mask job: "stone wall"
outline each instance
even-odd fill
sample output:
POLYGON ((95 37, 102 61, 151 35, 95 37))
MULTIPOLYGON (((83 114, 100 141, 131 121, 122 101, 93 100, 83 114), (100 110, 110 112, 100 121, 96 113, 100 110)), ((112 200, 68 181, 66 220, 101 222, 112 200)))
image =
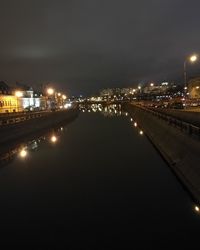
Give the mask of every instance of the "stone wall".
POLYGON ((190 193, 195 200, 200 204, 200 141, 197 139, 191 137, 180 130, 172 126, 167 122, 153 115, 149 112, 137 106, 130 104, 126 104, 125 108, 131 116, 139 125, 143 130, 145 134, 151 141, 161 154, 168 163, 171 168, 176 174, 190 193))

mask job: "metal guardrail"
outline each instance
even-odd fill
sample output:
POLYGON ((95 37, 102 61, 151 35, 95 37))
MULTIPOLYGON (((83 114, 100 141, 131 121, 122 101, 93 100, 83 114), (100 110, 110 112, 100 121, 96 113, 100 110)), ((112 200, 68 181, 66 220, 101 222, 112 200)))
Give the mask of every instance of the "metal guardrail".
MULTIPOLYGON (((25 112, 7 113, 8 114, 2 113, 4 114, 0 114, 0 128, 4 126, 11 125, 11 124, 15 124, 32 119, 33 119, 46 116, 53 114, 52 113, 52 111, 48 111, 44 110, 46 111, 35 112, 37 111, 25 112)), ((53 111, 53 113, 62 112, 67 111, 65 110, 55 110, 57 111, 53 111)), ((77 107, 77 105, 75 104, 69 109, 76 109, 77 107)))
POLYGON ((147 112, 151 113, 152 114, 160 119, 161 119, 167 122, 171 125, 177 128, 191 136, 193 135, 194 136, 200 138, 200 127, 195 126, 189 123, 183 121, 172 116, 159 112, 154 111, 150 109, 144 107, 138 106, 140 108, 147 112))
POLYGON ((11 114, 7 115, 3 114, 4 115, 0 115, 0 127, 6 126, 7 125, 14 124, 28 120, 32 119, 37 118, 48 115, 51 112, 46 112, 42 111, 44 112, 31 112, 33 113, 26 112, 22 112, 15 114, 17 113, 10 115, 11 114))

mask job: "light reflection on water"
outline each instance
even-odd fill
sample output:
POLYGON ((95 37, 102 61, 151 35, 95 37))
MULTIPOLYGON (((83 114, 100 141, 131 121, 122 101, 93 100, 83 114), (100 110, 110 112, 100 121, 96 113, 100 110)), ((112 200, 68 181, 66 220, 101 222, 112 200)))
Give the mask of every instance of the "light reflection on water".
POLYGON ((123 116, 128 117, 128 118, 135 128, 137 128, 139 136, 140 135, 144 135, 144 132, 141 127, 134 118, 135 117, 131 117, 129 113, 125 110, 124 110, 122 105, 120 104, 113 104, 109 105, 101 104, 80 104, 78 109, 84 113, 87 112, 92 112, 96 113, 97 112, 102 114, 103 116, 108 117, 123 116))
POLYGON ((56 145, 62 133, 66 131, 66 128, 60 127, 58 128, 49 129, 43 136, 35 137, 35 138, 31 140, 28 140, 25 144, 24 142, 22 143, 18 142, 16 146, 11 148, 6 152, 0 155, 0 167, 2 167, 8 164, 16 158, 14 157, 18 157, 22 159, 22 160, 26 160, 27 156, 28 158, 30 154, 38 151, 40 147, 43 143, 48 143, 56 145))

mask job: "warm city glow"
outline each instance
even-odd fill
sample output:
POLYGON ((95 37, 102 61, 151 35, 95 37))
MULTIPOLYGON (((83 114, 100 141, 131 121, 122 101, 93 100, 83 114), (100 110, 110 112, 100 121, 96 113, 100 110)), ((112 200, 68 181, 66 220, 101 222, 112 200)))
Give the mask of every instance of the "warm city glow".
POLYGON ((19 152, 19 156, 22 158, 25 158, 27 155, 27 151, 24 149, 23 149, 19 152))
POLYGON ((51 142, 55 143, 57 140, 57 138, 54 134, 51 138, 51 142))
POLYGON ((150 83, 150 86, 153 87, 154 85, 154 83, 150 83))
POLYGON ((59 98, 61 95, 61 93, 58 93, 59 98))
POLYGON ((197 59, 197 55, 192 55, 190 58, 190 60, 191 62, 195 62, 197 59))
POLYGON ((143 131, 141 129, 139 133, 141 135, 143 135, 143 131))
POLYGON ((132 123, 133 119, 133 118, 130 119, 132 123))
POLYGON ((200 208, 197 206, 195 206, 195 211, 198 212, 200 211, 200 208))
POLYGON ((53 95, 54 93, 54 89, 52 88, 48 88, 47 91, 48 96, 49 95, 53 95))
POLYGON ((139 91, 141 88, 141 86, 138 86, 139 91))
POLYGON ((199 89, 200 87, 198 86, 196 86, 196 89, 199 89))
POLYGON ((65 100, 67 98, 66 95, 62 95, 63 100, 65 100))
POLYGON ((134 126, 137 127, 137 123, 135 121, 134 126))
POLYGON ((15 94, 16 97, 22 97, 23 96, 23 92, 21 91, 16 91, 15 94))

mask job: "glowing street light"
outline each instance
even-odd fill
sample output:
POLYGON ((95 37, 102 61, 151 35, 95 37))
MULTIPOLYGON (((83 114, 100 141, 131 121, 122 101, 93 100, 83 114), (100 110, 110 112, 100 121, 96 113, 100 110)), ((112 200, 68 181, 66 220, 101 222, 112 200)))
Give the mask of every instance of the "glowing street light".
POLYGON ((197 61, 198 58, 197 55, 195 55, 195 54, 185 59, 184 64, 184 86, 187 87, 187 76, 186 67, 187 61, 191 61, 189 62, 194 63, 196 61, 197 61))
POLYGON ((141 129, 139 133, 141 135, 143 135, 143 131, 141 129))
POLYGON ((199 213, 200 212, 200 208, 197 206, 195 206, 195 211, 199 213))
POLYGON ((190 58, 190 60, 191 62, 195 62, 197 59, 197 55, 192 55, 190 58))
POLYGON ((154 85, 154 83, 150 83, 150 86, 153 87, 154 85))
POLYGON ((16 106, 18 107, 16 107, 18 112, 20 111, 20 106, 21 106, 19 102, 19 98, 23 97, 23 92, 21 91, 17 91, 16 90, 15 95, 17 98, 16 97, 17 101, 16 99, 17 103, 17 105, 16 106))
POLYGON ((19 152, 19 156, 22 158, 25 158, 27 155, 27 151, 24 149, 23 149, 19 152))
POLYGON ((57 137, 54 135, 52 135, 50 139, 52 143, 55 143, 57 141, 57 137))
POLYGON ((54 93, 54 89, 52 88, 48 88, 47 91, 48 96, 49 95, 53 95, 54 93))
POLYGON ((23 92, 21 91, 16 91, 15 94, 15 96, 19 98, 23 96, 23 92))
POLYGON ((66 98, 66 95, 62 95, 62 99, 65 100, 66 100, 67 96, 66 98))

